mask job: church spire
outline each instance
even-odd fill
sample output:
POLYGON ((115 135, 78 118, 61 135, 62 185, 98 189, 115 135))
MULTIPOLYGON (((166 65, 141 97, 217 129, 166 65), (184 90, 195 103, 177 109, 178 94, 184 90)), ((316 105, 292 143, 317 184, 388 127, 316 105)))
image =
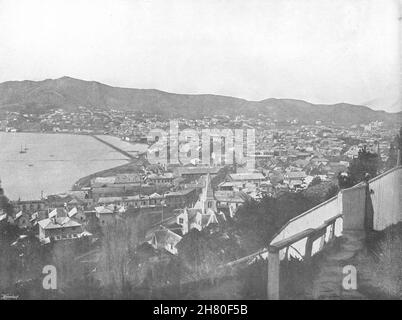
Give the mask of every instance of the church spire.
POLYGON ((212 187, 210 174, 208 173, 206 177, 205 191, 206 199, 214 199, 213 187, 212 189, 212 187))
POLYGON ((202 209, 203 213, 206 213, 208 209, 210 209, 214 211, 216 211, 216 201, 214 195, 213 189, 212 187, 210 174, 207 174, 205 181, 205 185, 202 194, 200 201, 201 200, 202 209))

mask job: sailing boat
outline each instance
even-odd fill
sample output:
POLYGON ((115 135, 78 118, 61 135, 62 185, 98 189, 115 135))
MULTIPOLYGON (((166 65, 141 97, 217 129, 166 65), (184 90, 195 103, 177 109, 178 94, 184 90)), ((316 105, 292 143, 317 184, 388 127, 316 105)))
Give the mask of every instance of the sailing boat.
POLYGON ((26 153, 26 149, 25 151, 22 147, 22 144, 21 147, 19 154, 20 152, 21 154, 26 153))

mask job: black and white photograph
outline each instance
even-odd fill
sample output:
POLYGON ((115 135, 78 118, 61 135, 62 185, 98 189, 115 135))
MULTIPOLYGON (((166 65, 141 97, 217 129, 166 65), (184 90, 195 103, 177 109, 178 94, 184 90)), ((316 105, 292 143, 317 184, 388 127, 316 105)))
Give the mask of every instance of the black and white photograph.
POLYGON ((402 300, 402 0, 0 0, 0 305, 6 300, 136 300, 153 303, 146 314, 179 318, 208 315, 246 316, 253 310, 247 301, 288 300, 402 300))

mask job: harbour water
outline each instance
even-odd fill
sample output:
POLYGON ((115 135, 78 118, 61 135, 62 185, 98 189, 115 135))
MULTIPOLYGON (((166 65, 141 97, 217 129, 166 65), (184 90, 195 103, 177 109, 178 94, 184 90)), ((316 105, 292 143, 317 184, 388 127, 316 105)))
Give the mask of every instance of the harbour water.
MULTIPOLYGON (((10 133, 0 132, 0 177, 2 186, 7 196, 12 200, 20 199, 25 200, 39 199, 42 193, 46 195, 60 193, 70 190, 73 184, 82 177, 127 163, 129 158, 111 147, 90 136, 82 135, 62 134, 26 133, 10 133)), ((112 139, 108 138, 108 142, 119 142, 119 138, 112 139)), ((142 151, 143 145, 138 145, 138 151, 142 151)), ((134 144, 130 151, 136 150, 136 146, 134 144)))

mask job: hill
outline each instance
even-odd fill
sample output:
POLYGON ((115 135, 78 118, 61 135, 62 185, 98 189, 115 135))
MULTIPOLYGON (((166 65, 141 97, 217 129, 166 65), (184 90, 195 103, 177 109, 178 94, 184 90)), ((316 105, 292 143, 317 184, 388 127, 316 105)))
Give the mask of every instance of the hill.
POLYGON ((250 101, 238 98, 207 94, 194 95, 186 94, 175 94, 152 89, 137 89, 113 87, 94 81, 86 81, 65 77, 57 79, 49 79, 41 81, 8 81, 0 84, 0 109, 5 108, 9 110, 23 110, 27 112, 41 112, 47 109, 56 108, 72 110, 79 106, 106 107, 122 110, 142 111, 159 114, 169 117, 182 116, 192 118, 197 118, 207 115, 225 114, 230 115, 252 115, 265 114, 278 121, 297 119, 304 123, 311 123, 317 120, 321 120, 326 123, 347 124, 366 123, 377 120, 388 122, 400 121, 402 113, 393 114, 382 111, 375 111, 365 106, 352 105, 344 103, 332 105, 316 105, 301 100, 283 99, 268 99, 260 101, 250 101))

